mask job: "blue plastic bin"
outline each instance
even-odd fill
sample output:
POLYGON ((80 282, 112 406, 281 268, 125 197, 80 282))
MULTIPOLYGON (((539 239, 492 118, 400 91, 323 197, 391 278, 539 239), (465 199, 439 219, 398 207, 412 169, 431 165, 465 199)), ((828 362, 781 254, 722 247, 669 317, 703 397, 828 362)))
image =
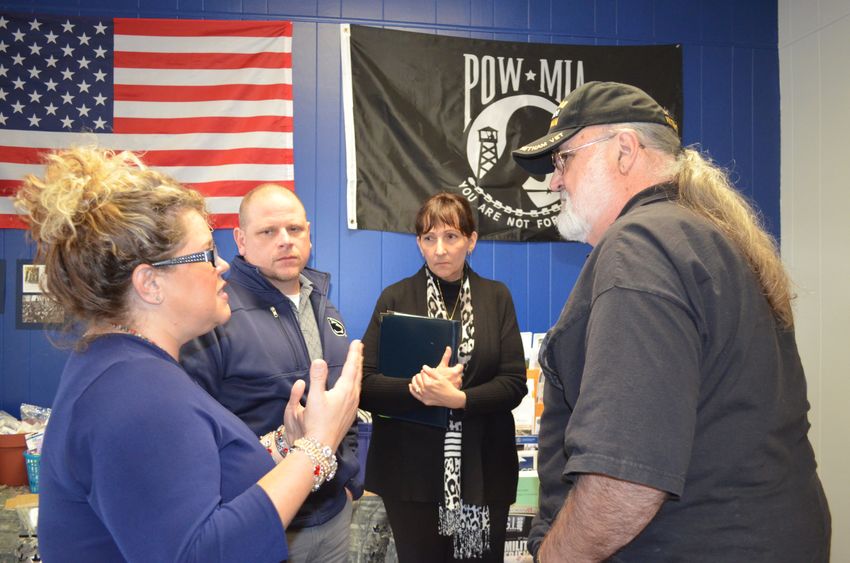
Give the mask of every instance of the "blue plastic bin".
POLYGON ((29 487, 32 493, 39 493, 39 487, 40 454, 35 454, 25 451, 24 455, 26 462, 26 467, 29 483, 29 487))

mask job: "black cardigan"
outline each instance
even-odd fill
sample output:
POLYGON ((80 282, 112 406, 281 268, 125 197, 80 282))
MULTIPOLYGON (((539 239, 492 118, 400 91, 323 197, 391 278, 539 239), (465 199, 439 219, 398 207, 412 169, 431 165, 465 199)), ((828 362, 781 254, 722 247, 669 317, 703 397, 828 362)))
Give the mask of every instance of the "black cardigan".
MULTIPOLYGON (((462 496, 467 503, 512 503, 515 498, 518 468, 512 410, 527 392, 524 356, 512 298, 506 286, 500 282, 482 278, 469 269, 468 273, 474 314, 475 347, 464 377, 463 389, 468 397, 463 422, 462 461, 462 496)), ((422 404, 409 394, 407 379, 383 376, 377 372, 379 333, 379 314, 388 310, 426 316, 426 276, 424 266, 415 275, 385 288, 377 302, 364 338, 364 371, 360 407, 373 413, 373 429, 366 465, 365 488, 386 498, 408 501, 439 502, 443 497, 443 441, 445 432, 437 428, 378 416, 397 414, 422 404)))

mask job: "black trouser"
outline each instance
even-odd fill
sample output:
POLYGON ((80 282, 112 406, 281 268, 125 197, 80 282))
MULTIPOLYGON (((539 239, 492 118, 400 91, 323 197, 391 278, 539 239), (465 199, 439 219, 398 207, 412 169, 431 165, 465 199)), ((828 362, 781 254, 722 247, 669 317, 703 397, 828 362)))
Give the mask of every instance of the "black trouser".
POLYGON ((473 559, 453 559, 452 537, 438 535, 438 503, 399 501, 383 499, 398 555, 399 563, 429 563, 452 562, 487 563, 504 563, 504 548, 509 504, 489 505, 490 519, 490 550, 484 553, 483 558, 473 559))

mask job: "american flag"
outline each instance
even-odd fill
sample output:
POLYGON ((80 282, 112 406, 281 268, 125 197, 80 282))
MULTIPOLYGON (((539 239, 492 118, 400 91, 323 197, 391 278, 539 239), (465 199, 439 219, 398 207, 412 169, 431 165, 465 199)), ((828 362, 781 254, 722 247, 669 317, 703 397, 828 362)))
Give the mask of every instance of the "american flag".
POLYGON ((287 21, 248 21, 93 18, 0 14, 0 227, 23 227, 16 215, 11 199, 25 174, 41 174, 43 151, 83 144, 137 152, 147 164, 202 192, 217 227, 235 227, 241 195, 260 183, 273 182, 293 188, 291 52, 292 24, 287 21))

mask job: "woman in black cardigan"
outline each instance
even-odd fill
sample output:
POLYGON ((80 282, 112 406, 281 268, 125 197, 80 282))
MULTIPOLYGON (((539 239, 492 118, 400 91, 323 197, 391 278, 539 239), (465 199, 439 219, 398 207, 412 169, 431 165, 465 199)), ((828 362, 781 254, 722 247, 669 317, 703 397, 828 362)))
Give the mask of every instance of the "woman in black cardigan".
POLYGON ((436 194, 423 204, 416 217, 417 243, 426 263, 416 274, 386 288, 378 300, 364 338, 364 361, 361 407, 375 414, 367 461, 365 486, 383 498, 401 563, 453 561, 503 561, 508 508, 515 499, 518 469, 512 410, 527 392, 523 350, 512 299, 504 284, 479 277, 465 262, 478 239, 469 202, 456 194, 436 194), (406 379, 385 376, 377 372, 380 314, 388 311, 461 320, 463 328, 457 366, 447 366, 447 355, 438 367, 428 367, 406 379), (449 430, 389 418, 424 404, 450 407, 449 430), (459 455, 450 445, 462 442, 459 455))

